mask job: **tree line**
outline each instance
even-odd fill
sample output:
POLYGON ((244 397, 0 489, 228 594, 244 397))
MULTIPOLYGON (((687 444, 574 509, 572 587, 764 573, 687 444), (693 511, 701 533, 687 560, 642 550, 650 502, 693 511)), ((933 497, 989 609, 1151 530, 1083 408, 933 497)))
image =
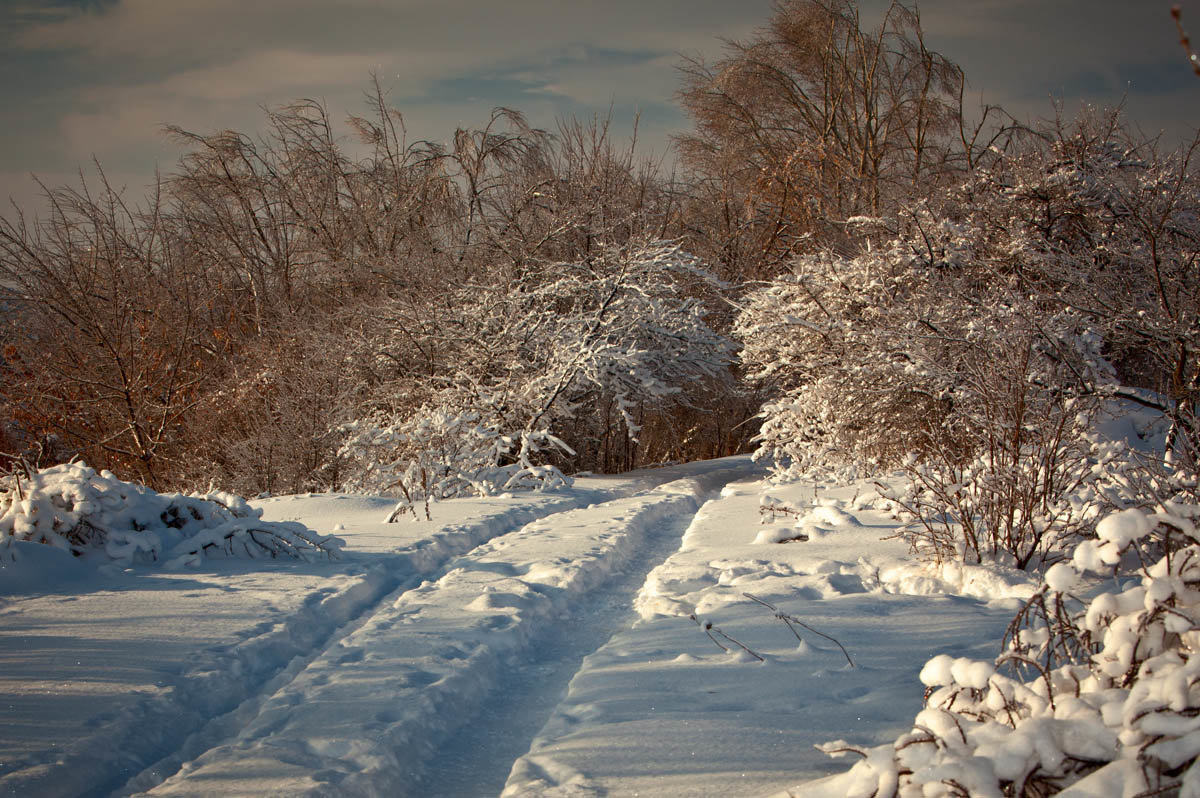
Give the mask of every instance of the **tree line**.
POLYGON ((396 490, 403 475, 380 467, 442 446, 442 471, 459 467, 450 451, 485 448, 498 466, 540 458, 553 466, 614 471, 646 462, 725 453, 741 447, 715 408, 730 380, 731 342, 706 321, 723 287, 682 244, 679 188, 612 135, 605 120, 564 121, 554 134, 532 128, 518 112, 499 108, 481 129, 457 130, 449 142, 407 141, 401 117, 373 87, 374 116, 350 119, 360 154, 351 154, 322 105, 304 100, 270 112, 262 134, 169 132, 188 146, 175 171, 158 179, 154 192, 136 204, 104 180, 47 190, 48 214, 0 221, 0 289, 3 293, 3 447, 8 456, 50 462, 74 456, 159 488, 215 483, 246 493, 361 487, 396 490))
POLYGON ((975 552, 1000 547, 1026 560, 1071 524, 1057 504, 1089 457, 1084 432, 1102 402, 1116 395, 1154 409, 1169 423, 1171 458, 1194 472, 1198 447, 1197 196, 1192 146, 1169 153, 1109 111, 1022 125, 995 106, 967 107, 967 76, 926 42, 916 8, 897 2, 868 30, 852 0, 784 0, 764 27, 713 61, 684 60, 678 97, 693 126, 676 138, 677 169, 646 160, 603 119, 561 121, 555 131, 535 130, 516 110, 496 109, 480 128, 455 130, 446 142, 409 141, 400 115, 373 84, 368 115, 349 119, 356 141, 346 144, 321 104, 303 100, 268 112, 262 133, 169 131, 187 151, 146 197, 133 201, 103 179, 46 190, 47 213, 0 219, 0 450, 13 461, 50 463, 75 457, 161 489, 216 485, 246 494, 326 489, 379 490, 418 499, 554 479, 565 470, 613 470, 760 448, 785 475, 816 466, 906 466, 925 498, 940 491, 968 517, 997 504, 975 552), (1024 471, 1041 476, 1020 486, 1002 476, 1024 471))

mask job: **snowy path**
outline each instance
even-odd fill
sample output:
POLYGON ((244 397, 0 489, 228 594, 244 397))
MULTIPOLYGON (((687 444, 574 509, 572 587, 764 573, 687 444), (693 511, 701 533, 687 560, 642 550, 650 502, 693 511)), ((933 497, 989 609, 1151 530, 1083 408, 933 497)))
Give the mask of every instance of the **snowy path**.
MULTIPOLYGON (((131 782, 130 787, 157 795, 250 794, 272 791, 289 794, 428 795, 419 785, 427 760, 506 685, 506 675, 521 664, 547 660, 544 648, 531 645, 581 607, 599 600, 592 593, 646 553, 647 543, 655 542, 662 558, 675 547, 702 497, 747 468, 742 464, 664 485, 642 494, 551 515, 511 533, 495 536, 452 562, 441 576, 412 589, 399 588, 361 621, 346 630, 269 694, 250 701, 230 718, 218 721, 186 747, 189 754, 203 743, 206 750, 188 757, 176 774, 153 786, 178 760, 170 758, 131 782), (211 745, 218 732, 227 738, 211 745)), ((651 562, 609 589, 627 607, 651 562)), ((499 788, 511 762, 511 755, 491 777, 499 788)), ((591 624, 587 611, 570 622, 591 624)))
POLYGON ((448 745, 444 745, 427 767, 423 782, 414 792, 430 798, 460 798, 464 796, 496 796, 501 792, 514 761, 528 750, 534 738, 566 693, 568 684, 586 657, 604 645, 615 633, 628 627, 637 619, 631 601, 643 584, 651 568, 664 561, 677 547, 691 517, 679 516, 659 526, 634 555, 625 570, 588 596, 586 601, 534 639, 530 657, 518 666, 502 672, 492 697, 448 745))
MULTIPOLYGON (((399 586, 414 584, 452 557, 538 517, 587 502, 592 493, 509 505, 466 522, 442 526, 410 543, 368 559, 352 560, 334 571, 323 565, 284 565, 272 573, 255 573, 256 565, 232 564, 220 573, 138 575, 134 581, 98 580, 63 587, 76 594, 40 596, 5 608, 0 654, 7 666, 0 678, 0 691, 31 706, 10 703, 3 742, 9 751, 0 774, 0 791, 11 794, 102 795, 117 789, 147 763, 162 759, 158 767, 169 767, 173 756, 234 725, 260 697, 288 680, 317 651, 352 627, 361 616, 399 586), (55 692, 60 698, 47 717, 47 698, 29 695, 30 681, 46 663, 28 657, 28 650, 43 645, 42 629, 56 632, 55 667, 76 658, 76 668, 39 693, 55 692), (114 657, 98 647, 99 640, 119 651, 123 640, 134 643, 113 674, 114 657), (63 623, 62 605, 69 604, 82 630, 63 623), (23 738, 49 747, 22 751, 9 741, 23 738), (62 738, 46 740, 47 721, 62 738)), ((367 505, 372 516, 382 517, 388 502, 353 499, 338 505, 367 505)), ((154 778, 148 773, 137 784, 154 778)))
MULTIPOLYGON (((317 607, 320 613, 296 613, 280 624, 238 646, 240 659, 230 663, 219 663, 209 671, 217 678, 243 687, 236 702, 228 699, 221 703, 229 709, 224 712, 209 712, 206 721, 187 736, 175 751, 163 757, 126 784, 117 794, 126 794, 151 788, 184 762, 253 722, 263 710, 265 699, 293 681, 323 653, 360 627, 390 596, 416 585, 425 577, 436 574, 452 558, 536 518, 578 506, 594 496, 584 495, 513 507, 465 523, 448 525, 388 554, 383 562, 373 564, 349 589, 310 593, 305 604, 317 607), (256 679, 246 680, 242 661, 251 663, 262 674, 256 679)), ((383 502, 372 502, 371 514, 380 518, 386 510, 383 502)), ((194 680, 194 667, 183 683, 194 680)), ((181 699, 185 707, 194 701, 181 699)))
MULTIPOLYGON (((716 795, 808 794, 798 783, 848 768, 814 749, 815 744, 845 737, 859 744, 881 744, 909 728, 923 697, 916 674, 927 658, 940 651, 989 658, 1013 610, 1013 600, 906 594, 896 588, 949 587, 918 583, 927 578, 903 564, 904 544, 879 539, 893 524, 874 513, 849 514, 837 506, 853 505, 851 488, 822 506, 800 495, 787 496, 794 506, 813 506, 804 528, 811 539, 803 544, 754 544, 761 482, 732 483, 694 517, 679 550, 654 569, 636 600, 639 617, 588 657, 571 680, 568 691, 526 753, 514 765, 503 796, 661 796, 699 798, 716 795), (846 644, 855 667, 834 643, 801 629, 802 644, 769 612, 743 594, 758 595, 846 644), (726 639, 724 653, 686 616, 693 611, 766 659, 762 663, 726 639)), ((1003 585, 989 585, 990 592, 1004 594, 1003 585)))
POLYGON ((360 626, 389 595, 442 572, 446 563, 488 540, 555 513, 644 491, 687 473, 702 473, 729 465, 699 464, 677 468, 656 469, 615 477, 587 477, 570 492, 454 501, 437 506, 433 522, 380 523, 394 502, 386 499, 319 494, 265 500, 266 517, 281 520, 300 518, 317 530, 345 535, 351 543, 345 560, 335 563, 215 561, 200 568, 175 573, 153 568, 101 571, 70 560, 48 559, 40 570, 0 571, 0 795, 99 796, 145 789, 249 722, 264 699, 289 682, 325 648, 360 626))
POLYGON ((73 796, 150 795, 424 796, 428 797, 806 795, 814 788, 799 783, 846 769, 811 747, 837 737, 867 746, 906 731, 921 703, 919 668, 934 653, 989 657, 1027 579, 980 570, 933 574, 910 560, 889 516, 871 509, 869 484, 821 492, 801 486, 772 489, 800 515, 759 525, 760 469, 742 457, 608 477, 586 477, 563 493, 446 502, 435 507, 435 520, 384 525, 388 500, 325 494, 269 499, 262 503, 270 520, 296 520, 349 540, 345 561, 313 564, 216 562, 181 574, 150 569, 56 574, 51 584, 0 582, 0 794, 73 796), (807 633, 801 645, 771 614, 743 595, 749 591, 845 642, 857 667, 851 668, 833 643, 807 633), (754 650, 764 663, 735 647, 722 652, 688 616, 695 613, 754 650), (804 543, 772 543, 807 536, 804 543))

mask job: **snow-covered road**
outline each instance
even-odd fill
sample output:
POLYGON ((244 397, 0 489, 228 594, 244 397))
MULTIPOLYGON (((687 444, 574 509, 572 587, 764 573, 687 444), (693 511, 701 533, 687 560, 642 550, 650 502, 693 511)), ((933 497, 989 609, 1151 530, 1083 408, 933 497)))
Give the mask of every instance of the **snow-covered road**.
POLYGON ((728 470, 702 479, 685 479, 630 497, 554 514, 479 545, 447 566, 444 574, 387 597, 365 621, 333 641, 289 681, 255 704, 255 712, 233 736, 185 762, 181 770, 150 792, 157 795, 256 794, 277 790, 293 795, 343 794, 404 796, 425 794, 421 777, 427 761, 502 687, 504 671, 544 659, 531 643, 548 628, 563 621, 585 622, 571 617, 612 574, 624 569, 653 536, 679 539, 704 495, 733 475, 728 470))
MULTIPOLYGON (((294 519, 347 538, 347 558, 340 563, 274 564, 261 571, 233 562, 176 575, 159 572, 77 573, 42 591, 14 583, 0 599, 0 698, 9 708, 0 724, 0 793, 22 795, 604 795, 762 795, 844 768, 811 748, 837 736, 870 745, 906 729, 921 700, 915 672, 935 652, 989 656, 1013 601, 923 595, 951 589, 905 567, 902 543, 879 540, 892 523, 869 512, 854 512, 853 494, 813 504, 807 544, 756 544, 761 471, 743 457, 610 478, 586 478, 564 493, 452 502, 436 506, 434 522, 383 523, 385 500, 319 495, 266 500, 267 518, 294 519), (857 667, 851 668, 833 643, 813 635, 800 642, 746 593, 769 600, 844 641, 857 667), (695 613, 756 653, 764 663, 729 642, 725 653, 688 616, 695 613)), ((992 584, 976 593, 1004 594, 992 584)))

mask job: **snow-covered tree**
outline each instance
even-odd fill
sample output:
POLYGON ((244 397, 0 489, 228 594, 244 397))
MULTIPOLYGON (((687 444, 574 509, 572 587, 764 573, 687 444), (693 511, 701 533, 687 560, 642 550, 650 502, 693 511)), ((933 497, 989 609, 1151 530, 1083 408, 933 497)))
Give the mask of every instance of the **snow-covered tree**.
MULTIPOLYGON (((555 133, 535 129, 516 111, 498 108, 481 128, 459 128, 445 144, 407 139, 402 119, 375 84, 368 116, 349 119, 359 146, 346 147, 326 109, 309 99, 270 109, 260 132, 169 130, 188 150, 141 206, 103 181, 47 192, 49 215, 0 221, 0 448, 10 459, 54 440, 55 461, 77 455, 159 487, 203 484, 213 479, 247 493, 325 488, 341 484, 336 431, 349 405, 359 417, 410 415, 421 407, 451 406, 480 414, 481 422, 531 442, 565 402, 583 401, 567 431, 587 468, 628 469, 645 459, 638 446, 653 446, 653 457, 715 450, 704 427, 729 429, 740 421, 705 394, 706 381, 678 380, 670 404, 638 372, 657 332, 614 332, 640 286, 636 265, 623 274, 614 254, 680 235, 677 193, 657 165, 616 140, 605 119, 563 121, 555 133), (575 359, 547 355, 548 341, 586 341, 575 359), (534 395, 569 371, 552 408, 534 395), (694 414, 688 425, 665 420, 672 406, 694 414), (601 306, 603 322, 589 339, 588 314, 601 306), (506 363, 515 357, 546 367, 534 373, 506 363), (648 430, 636 444, 626 433, 629 421, 648 430), (602 341, 622 341, 627 353, 605 353, 602 341), (504 386, 505 374, 537 385, 504 386), (555 329, 538 316, 563 317, 555 329), (584 372, 594 389, 578 391, 584 372), (604 361, 628 360, 612 370, 604 361)), ((677 280, 663 308, 681 309, 683 297, 713 297, 711 280, 677 280)), ((664 324, 688 336, 684 315, 663 311, 664 324)), ((679 376, 666 361, 655 366, 668 382, 679 376)), ((691 374, 686 353, 677 371, 691 374)), ((645 302, 661 300, 650 287, 645 302)))
POLYGON ((1114 115, 1056 124, 981 163, 956 186, 889 219, 849 219, 848 233, 857 235, 856 249, 810 253, 792 261, 792 273, 759 287, 747 297, 736 327, 751 378, 778 391, 764 408, 760 452, 773 458, 782 475, 796 475, 812 464, 836 461, 906 466, 913 485, 898 503, 919 521, 925 541, 965 538, 967 553, 1004 550, 1024 566, 1046 553, 1050 541, 1089 533, 1089 523, 1061 510, 1094 466, 1109 457, 1085 436, 1101 400, 1118 396, 1160 409, 1174 425, 1167 452, 1193 462, 1196 357, 1198 207, 1189 153, 1166 157, 1125 134, 1114 115))
POLYGON ((614 426, 636 440, 644 407, 669 404, 695 381, 723 379, 731 357, 731 342, 707 326, 702 295, 719 287, 698 261, 676 243, 650 240, 597 248, 593 256, 583 261, 547 263, 527 270, 512 284, 467 286, 445 295, 432 308, 397 302, 380 309, 387 320, 383 338, 375 342, 380 358, 396 360, 419 353, 421 372, 398 375, 369 395, 365 414, 346 427, 351 485, 399 489, 414 498, 434 490, 437 498, 462 491, 484 492, 510 485, 513 478, 561 478, 553 471, 537 471, 535 467, 560 463, 575 453, 579 430, 595 429, 597 407, 614 406, 617 414, 600 432, 607 435, 614 426))
POLYGON ((912 451, 973 450, 970 427, 1005 425, 1017 428, 1047 411, 1046 403, 1062 402, 1062 372, 1105 369, 1087 321, 1063 308, 1047 307, 1025 293, 1005 262, 993 256, 986 232, 919 207, 886 231, 882 219, 851 220, 873 231, 853 257, 826 250, 795 259, 791 273, 750 292, 735 323, 735 334, 743 343, 742 360, 751 379, 779 390, 780 398, 764 408, 763 452, 772 454, 781 469, 840 451, 844 458, 895 464, 912 451))
POLYGON ((1061 121, 1044 131, 1038 145, 1016 150, 980 172, 955 197, 992 236, 997 250, 1007 253, 1023 289, 1047 304, 1069 308, 1087 321, 1101 337, 1098 348, 1116 369, 1116 378, 1091 385, 1084 374, 1074 382, 1081 389, 1121 396, 1160 410, 1173 424, 1167 454, 1195 468, 1200 438, 1195 419, 1200 387, 1200 273, 1200 190, 1195 159, 1197 141, 1176 152, 1164 152, 1122 126, 1118 114, 1085 114, 1072 123, 1061 121))

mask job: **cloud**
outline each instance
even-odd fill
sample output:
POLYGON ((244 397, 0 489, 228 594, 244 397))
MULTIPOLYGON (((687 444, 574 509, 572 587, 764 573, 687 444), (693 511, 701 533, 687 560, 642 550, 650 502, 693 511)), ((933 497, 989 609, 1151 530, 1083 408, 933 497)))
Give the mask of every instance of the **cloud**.
MULTIPOLYGON (((250 100, 256 102, 288 100, 300 95, 317 96, 330 89, 344 90, 346 86, 364 82, 371 72, 380 70, 390 60, 384 54, 328 54, 283 50, 248 53, 234 62, 211 64, 174 74, 148 88, 150 92, 164 96, 182 96, 194 101, 221 101, 250 100)), ((146 87, 138 87, 132 91, 142 93, 146 87)))
POLYGON ((372 69, 378 66, 379 58, 370 54, 318 54, 281 50, 248 53, 232 62, 211 64, 167 74, 157 80, 133 84, 95 85, 78 90, 73 102, 59 113, 55 122, 62 154, 73 162, 88 161, 94 153, 101 161, 132 169, 139 161, 146 170, 164 159, 173 160, 174 150, 162 137, 163 125, 172 124, 200 132, 222 129, 257 130, 263 125, 261 105, 275 105, 303 96, 320 98, 326 91, 341 100, 349 85, 360 91, 372 69))
POLYGON ((257 0, 250 2, 235 0, 122 0, 98 12, 69 14, 28 28, 16 38, 15 44, 23 48, 67 51, 99 58, 113 57, 143 60, 187 60, 209 54, 249 48, 265 34, 268 43, 285 37, 289 7, 303 14, 302 3, 257 0))
POLYGON ((668 51, 712 46, 715 34, 743 34, 767 16, 769 0, 754 0, 734 6, 722 0, 661 0, 651 3, 628 0, 577 0, 567 4, 552 0, 511 0, 502 5, 466 0, 340 0, 336 3, 319 0, 124 0, 103 13, 78 14, 30 27, 14 41, 19 48, 64 50, 100 58, 118 58, 175 63, 262 49, 296 48, 312 52, 416 51, 430 59, 433 72, 457 65, 467 68, 510 56, 515 52, 537 53, 557 48, 564 41, 580 41, 622 49, 648 47, 668 51))
MULTIPOLYGON (((0 0, 0 72, 11 76, 0 106, 0 169, 17 174, 23 165, 40 172, 68 171, 94 153, 106 163, 132 172, 175 157, 158 132, 167 121, 200 132, 229 128, 252 132, 264 126, 260 108, 307 96, 324 101, 335 119, 364 109, 362 93, 374 71, 415 136, 444 139, 457 126, 482 124, 492 106, 507 105, 524 111, 534 124, 552 126, 555 115, 604 113, 611 103, 622 121, 641 108, 644 134, 658 136, 656 148, 687 121, 671 103, 678 84, 676 52, 720 55, 719 37, 746 38, 771 15, 771 0, 506 0, 228 0, 0 0)), ((1146 115, 1151 128, 1174 118, 1178 129, 1197 119, 1199 79, 1192 85, 1168 15, 1127 0, 971 0, 968 14, 961 0, 921 0, 928 45, 962 64, 975 92, 1023 117, 1049 114, 1049 95, 1114 104, 1130 86, 1130 109, 1146 115), (1171 54, 1178 55, 1179 74, 1172 73, 1171 54)), ((862 0, 864 21, 880 14, 889 0, 862 0)), ((1184 0, 1184 15, 1200 29, 1200 0, 1184 0)))
POLYGON ((156 81, 127 85, 97 85, 80 91, 71 106, 56 119, 61 149, 73 161, 89 160, 93 153, 123 166, 169 155, 159 132, 168 122, 200 133, 217 129, 257 130, 263 126, 262 106, 274 106, 304 96, 325 102, 335 120, 363 110, 362 95, 373 71, 420 137, 443 138, 456 127, 482 124, 492 106, 508 105, 524 111, 542 125, 552 124, 554 117, 603 111, 611 104, 632 108, 667 104, 674 89, 673 56, 597 51, 583 46, 495 63, 493 67, 444 78, 432 73, 419 55, 386 53, 330 54, 277 50, 249 53, 234 62, 205 65, 169 74, 156 81))
MULTIPOLYGON (((675 89, 674 52, 718 48, 717 35, 744 35, 767 17, 770 0, 735 5, 722 0, 576 0, 513 0, 502 5, 461 0, 135 0, 65 0, 56 7, 32 6, 8 32, 0 66, 27 79, 8 90, 19 102, 0 105, 0 129, 37 130, 36 140, 9 149, 0 169, 24 163, 43 174, 98 157, 107 165, 129 170, 176 157, 159 133, 165 122, 201 132, 219 129, 258 130, 264 125, 261 109, 305 96, 325 101, 335 119, 364 109, 362 94, 374 72, 416 136, 442 138, 457 126, 481 124, 492 106, 510 105, 526 112, 538 125, 551 126, 556 115, 601 113, 613 103, 616 113, 632 118, 633 108, 652 109, 659 122, 682 120, 669 106, 675 89)), ((16 20, 21 6, 11 5, 0 16, 16 20)), ((0 143, 15 144, 14 133, 0 133, 0 143)))
MULTIPOLYGON (((52 189, 68 186, 78 188, 82 177, 93 187, 99 178, 93 164, 88 163, 74 169, 40 171, 36 177, 25 171, 0 171, 0 185, 5 189, 0 198, 0 215, 13 220, 17 215, 13 205, 31 219, 34 215, 45 216, 48 209, 43 186, 52 189)), ((153 173, 141 168, 132 171, 105 167, 104 173, 110 185, 134 208, 150 195, 154 179, 153 173)))

